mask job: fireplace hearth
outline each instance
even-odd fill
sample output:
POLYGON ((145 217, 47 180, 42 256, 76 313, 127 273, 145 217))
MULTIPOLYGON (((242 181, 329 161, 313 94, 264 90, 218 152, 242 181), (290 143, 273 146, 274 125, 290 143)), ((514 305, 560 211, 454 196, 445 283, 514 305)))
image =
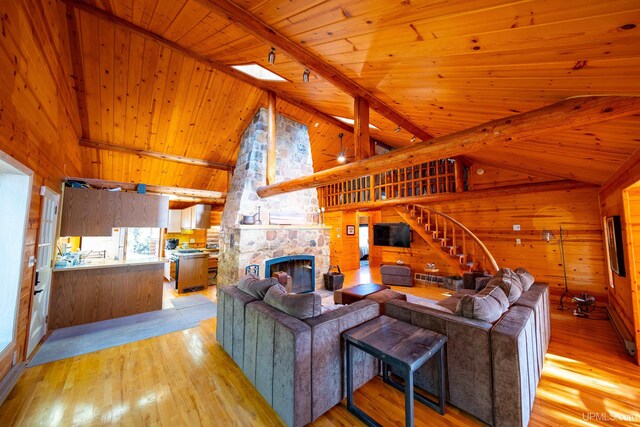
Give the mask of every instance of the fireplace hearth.
POLYGON ((315 291, 315 257, 312 255, 294 255, 292 256, 286 256, 267 260, 265 264, 265 276, 270 277, 277 272, 286 272, 292 279, 292 286, 289 292, 294 293, 302 293, 315 291))

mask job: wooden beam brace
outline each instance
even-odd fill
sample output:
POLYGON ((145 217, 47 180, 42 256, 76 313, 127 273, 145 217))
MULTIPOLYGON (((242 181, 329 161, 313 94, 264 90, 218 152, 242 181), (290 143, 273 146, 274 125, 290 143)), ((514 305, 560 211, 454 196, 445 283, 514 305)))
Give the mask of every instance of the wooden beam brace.
POLYGON ((354 97, 354 134, 355 156, 356 161, 371 157, 371 142, 369 132, 369 103, 365 98, 359 97, 354 97))
POLYGON ((229 171, 233 169, 233 166, 219 163, 212 162, 205 160, 169 154, 124 146, 89 140, 82 138, 79 141, 80 146, 95 149, 109 151, 114 151, 134 155, 179 163, 187 164, 193 166, 199 166, 214 169, 229 171))
POLYGON ((276 96, 274 92, 269 91, 267 92, 268 98, 268 135, 267 142, 266 165, 266 181, 267 185, 274 184, 276 181, 276 96))
MULTIPOLYGON (((223 203, 228 193, 206 190, 172 187, 147 184, 147 192, 158 194, 172 195, 184 198, 194 198, 211 200, 223 203)), ((125 191, 136 191, 138 183, 122 182, 89 178, 65 177, 65 181, 78 181, 85 182, 93 187, 104 188, 120 188, 125 191)))
POLYGON ((493 146, 509 144, 550 133, 562 131, 622 117, 640 112, 640 97, 626 96, 588 96, 570 98, 536 110, 485 123, 475 127, 395 150, 386 154, 359 161, 318 172, 311 175, 259 188, 258 195, 264 197, 310 188, 314 188, 343 181, 347 179, 369 175, 397 168, 417 165, 430 161, 481 151, 493 146))
POLYGON ((431 195, 406 197, 368 202, 355 203, 343 206, 334 206, 325 208, 328 211, 335 211, 372 209, 396 205, 434 203, 462 201, 474 198, 488 198, 527 193, 555 191, 561 191, 591 188, 597 188, 598 186, 594 184, 579 182, 571 180, 556 181, 518 185, 512 185, 472 191, 451 193, 443 193, 431 195))
POLYGON ((119 27, 148 39, 153 40, 166 47, 221 72, 237 79, 245 83, 258 88, 264 91, 274 91, 279 99, 283 100, 304 110, 317 117, 343 129, 352 134, 354 128, 322 112, 298 99, 287 94, 281 91, 276 90, 274 86, 259 80, 253 78, 223 63, 219 62, 181 46, 176 43, 125 20, 98 8, 77 0, 63 0, 69 5, 77 9, 103 20, 110 22, 119 27))
POLYGON ((415 124, 375 96, 366 89, 329 64, 323 61, 302 47, 263 22, 242 7, 229 0, 197 0, 203 5, 215 13, 226 18, 247 32, 284 52, 293 59, 305 67, 313 71, 346 93, 354 97, 362 97, 368 101, 372 109, 424 141, 434 137, 419 126, 415 124))

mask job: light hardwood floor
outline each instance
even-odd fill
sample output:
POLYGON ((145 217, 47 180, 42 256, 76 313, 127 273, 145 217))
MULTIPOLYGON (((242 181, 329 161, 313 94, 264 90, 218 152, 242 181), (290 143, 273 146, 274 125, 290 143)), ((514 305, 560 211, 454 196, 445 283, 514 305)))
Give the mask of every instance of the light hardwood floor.
MULTIPOLYGON (((198 327, 126 345, 27 369, 15 388, 0 408, 0 426, 137 425, 180 426, 281 425, 280 420, 215 340, 215 319, 209 319, 198 327)), ((625 352, 609 321, 577 319, 567 312, 559 312, 554 309, 552 313, 552 338, 534 408, 530 426, 640 425, 640 369, 625 352)), ((356 392, 356 403, 384 425, 403 425, 403 394, 375 379, 356 392)), ((451 406, 444 417, 418 403, 415 407, 416 426, 442 426, 483 425, 476 420, 451 406)), ((337 406, 316 421, 313 426, 350 426, 362 424, 342 406, 337 406)), ((362 269, 346 273, 345 285, 379 281, 379 270, 362 269)), ((447 295, 441 287, 397 288, 425 298, 440 299, 447 295)), ((179 296, 165 284, 164 300, 179 296)), ((201 292, 215 301, 215 286, 201 292)))

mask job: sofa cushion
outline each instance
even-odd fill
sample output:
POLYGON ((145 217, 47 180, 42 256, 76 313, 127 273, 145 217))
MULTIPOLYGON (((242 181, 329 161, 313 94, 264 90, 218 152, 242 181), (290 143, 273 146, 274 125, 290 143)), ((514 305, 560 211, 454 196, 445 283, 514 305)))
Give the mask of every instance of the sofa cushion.
POLYGON ((510 306, 514 304, 519 299, 523 292, 523 289, 520 281, 520 277, 513 271, 507 268, 501 268, 489 281, 484 289, 495 287, 493 286, 499 286, 507 297, 510 306))
POLYGON ((525 292, 528 291, 535 281, 534 277, 524 268, 520 267, 514 270, 515 274, 519 276, 523 291, 525 292))
POLYGON ((504 312, 508 310, 509 304, 507 297, 499 286, 490 287, 488 286, 480 292, 474 295, 465 295, 461 298, 456 307, 456 314, 468 318, 493 323, 499 319, 504 312))
POLYGON ((259 300, 263 300, 268 290, 274 285, 278 283, 277 279, 272 277, 264 279, 260 279, 251 274, 247 274, 240 279, 238 283, 237 288, 259 300))
POLYGON ((277 309, 298 319, 305 319, 317 316, 321 314, 321 296, 315 292, 302 294, 288 294, 283 286, 278 283, 269 288, 264 299, 265 303, 277 309))

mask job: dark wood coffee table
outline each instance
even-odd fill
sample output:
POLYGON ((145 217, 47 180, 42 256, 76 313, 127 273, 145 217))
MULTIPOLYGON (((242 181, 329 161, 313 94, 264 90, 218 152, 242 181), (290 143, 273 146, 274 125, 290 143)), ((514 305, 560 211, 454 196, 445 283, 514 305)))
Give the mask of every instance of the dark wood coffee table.
POLYGON ((346 345, 347 406, 348 410, 356 415, 369 426, 381 426, 378 423, 356 406, 353 402, 353 347, 358 348, 381 360, 383 367, 383 378, 385 383, 389 384, 405 393, 405 426, 414 426, 414 398, 420 402, 438 411, 442 416, 445 412, 445 388, 444 365, 447 337, 438 333, 415 326, 383 315, 347 331, 343 335, 346 345), (438 378, 438 402, 433 401, 421 394, 414 391, 414 372, 434 356, 437 356, 438 378), (389 367, 391 367, 394 375, 398 375, 404 379, 404 384, 400 384, 389 377, 389 367))
POLYGON ((373 283, 366 284, 361 284, 354 286, 342 289, 338 291, 341 295, 341 301, 337 301, 334 292, 334 302, 337 304, 351 304, 358 301, 365 299, 365 297, 376 292, 386 289, 390 289, 390 287, 386 285, 382 285, 373 283))

